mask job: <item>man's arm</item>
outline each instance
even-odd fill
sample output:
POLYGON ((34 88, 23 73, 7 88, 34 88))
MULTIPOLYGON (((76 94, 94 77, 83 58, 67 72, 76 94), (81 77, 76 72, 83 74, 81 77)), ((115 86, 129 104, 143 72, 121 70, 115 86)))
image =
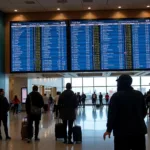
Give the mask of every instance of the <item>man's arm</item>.
MULTIPOLYGON (((143 94, 141 93, 142 106, 143 114, 143 118, 145 118, 147 114, 146 104, 143 94)), ((150 98, 150 97, 149 96, 149 98, 150 98)))
POLYGON ((7 111, 8 112, 10 108, 10 106, 6 97, 5 96, 5 101, 4 99, 6 109, 7 111))
POLYGON ((107 132, 111 133, 113 129, 113 125, 116 117, 117 110, 116 105, 116 101, 117 97, 115 93, 111 98, 110 101, 108 112, 107 128, 107 132))
POLYGON ((30 112, 30 104, 31 106, 30 101, 30 97, 31 96, 27 95, 25 106, 26 110, 26 113, 29 114, 30 112))

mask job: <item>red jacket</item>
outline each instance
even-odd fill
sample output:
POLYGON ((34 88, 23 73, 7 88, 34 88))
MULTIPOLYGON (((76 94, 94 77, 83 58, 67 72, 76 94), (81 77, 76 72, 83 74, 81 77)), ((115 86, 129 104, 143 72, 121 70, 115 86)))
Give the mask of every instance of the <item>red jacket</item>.
POLYGON ((20 100, 18 99, 14 99, 13 102, 15 104, 19 104, 20 102, 20 100))

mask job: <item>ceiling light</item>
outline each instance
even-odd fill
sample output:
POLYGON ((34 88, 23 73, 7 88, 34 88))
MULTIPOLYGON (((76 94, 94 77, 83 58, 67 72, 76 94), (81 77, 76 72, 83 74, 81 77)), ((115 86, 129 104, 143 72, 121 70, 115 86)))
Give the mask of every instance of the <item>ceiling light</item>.
POLYGON ((92 9, 90 8, 92 7, 88 7, 88 10, 92 9))
POLYGON ((15 9, 14 12, 17 12, 19 10, 15 9))
POLYGON ((58 11, 60 11, 60 8, 57 8, 58 11))
POLYGON ((117 7, 120 9, 123 7, 119 6, 117 7))
POLYGON ((147 5, 147 8, 150 8, 150 5, 147 5))

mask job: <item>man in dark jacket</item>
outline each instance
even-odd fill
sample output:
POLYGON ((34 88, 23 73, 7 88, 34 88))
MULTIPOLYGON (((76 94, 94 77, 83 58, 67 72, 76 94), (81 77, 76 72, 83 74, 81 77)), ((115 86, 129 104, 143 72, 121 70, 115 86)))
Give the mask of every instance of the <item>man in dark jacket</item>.
POLYGON ((110 139, 110 135, 113 129, 114 138, 114 142, 115 150, 146 150, 145 139, 145 135, 147 132, 146 123, 145 125, 144 119, 146 115, 146 107, 143 94, 139 91, 134 90, 131 86, 132 82, 132 78, 128 75, 122 75, 118 78, 117 82, 118 92, 117 92, 112 96, 110 101, 108 115, 107 130, 104 134, 104 140, 108 135, 110 139))
POLYGON ((146 102, 147 110, 149 109, 149 118, 150 116, 150 91, 148 91, 147 94, 146 98, 146 102))
POLYGON ((10 140, 11 139, 8 134, 7 119, 7 113, 9 110, 9 104, 7 99, 4 95, 4 90, 2 89, 0 89, 0 140, 2 140, 1 129, 1 120, 3 122, 5 134, 6 136, 6 140, 10 140))
POLYGON ((33 121, 35 121, 35 140, 37 141, 41 140, 38 137, 39 129, 39 125, 41 118, 41 109, 44 105, 44 103, 42 95, 38 92, 38 88, 37 86, 33 86, 33 91, 27 96, 26 105, 26 110, 28 118, 28 142, 30 142, 33 136, 33 121))
POLYGON ((67 143, 67 124, 68 126, 68 144, 73 144, 72 140, 71 142, 72 134, 73 123, 76 118, 76 111, 78 104, 77 99, 73 91, 71 90, 72 88, 70 83, 67 83, 66 86, 66 90, 60 95, 58 105, 60 109, 60 117, 63 121, 64 127, 64 143, 67 143))
POLYGON ((84 108, 85 108, 85 104, 86 96, 83 92, 81 98, 81 99, 83 107, 84 108))

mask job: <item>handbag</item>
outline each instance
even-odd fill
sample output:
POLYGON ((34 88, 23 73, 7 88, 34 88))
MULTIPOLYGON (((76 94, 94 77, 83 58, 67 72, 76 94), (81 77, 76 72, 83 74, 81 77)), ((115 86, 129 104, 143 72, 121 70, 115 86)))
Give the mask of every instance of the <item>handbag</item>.
POLYGON ((41 113, 41 108, 37 107, 38 106, 33 106, 32 101, 31 95, 30 98, 31 104, 30 102, 31 106, 31 115, 40 115, 41 113))

